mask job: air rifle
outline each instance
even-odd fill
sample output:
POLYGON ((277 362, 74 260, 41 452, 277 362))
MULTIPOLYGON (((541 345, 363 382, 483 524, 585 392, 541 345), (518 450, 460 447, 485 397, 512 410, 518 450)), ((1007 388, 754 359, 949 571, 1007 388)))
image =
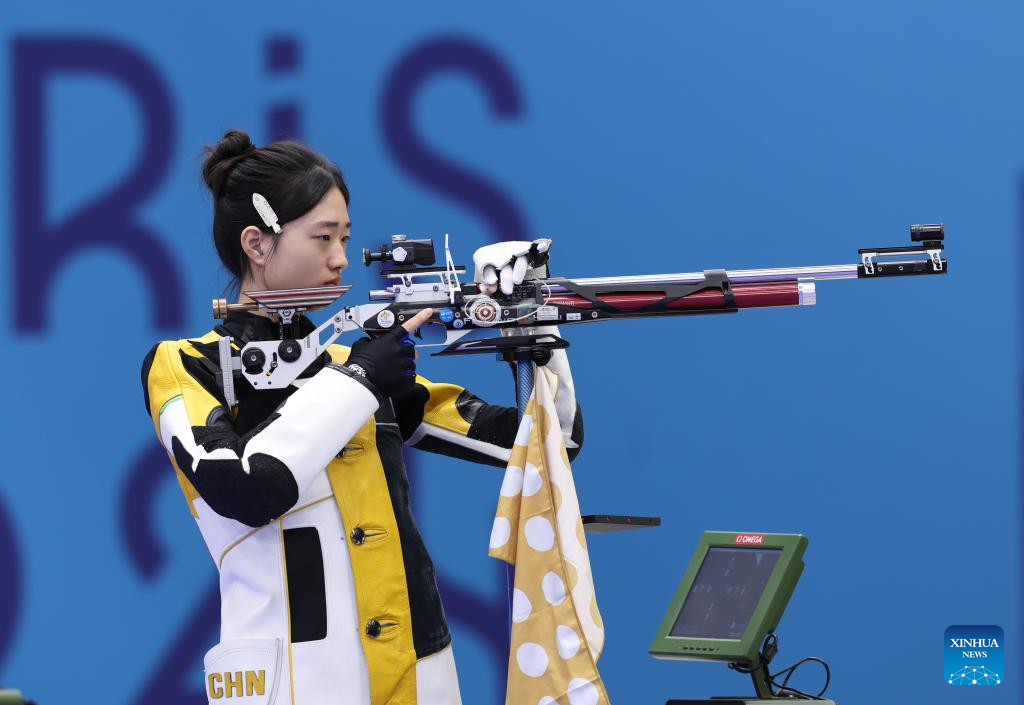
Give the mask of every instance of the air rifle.
POLYGON ((303 339, 285 338, 284 331, 298 313, 327 307, 350 289, 351 285, 245 292, 252 302, 231 304, 222 299, 213 300, 214 318, 225 318, 231 310, 259 310, 278 315, 282 333, 279 341, 250 341, 238 353, 233 351, 228 335, 220 339, 221 382, 229 405, 235 405, 234 376, 238 371, 257 390, 286 388, 343 333, 360 328, 371 335, 387 332, 427 307, 435 310, 428 323, 442 326, 446 335, 440 355, 541 351, 567 347, 567 340, 535 330, 538 326, 564 325, 626 318, 731 313, 750 308, 814 305, 818 281, 947 274, 943 224, 911 225, 911 245, 860 249, 858 263, 835 265, 743 270, 706 270, 702 272, 572 279, 555 277, 524 280, 509 293, 482 294, 476 284, 458 281, 467 269, 454 265, 445 235, 445 266, 435 266, 434 244, 430 239, 412 240, 397 234, 377 251, 363 249, 363 262, 367 267, 378 261, 390 286, 369 292, 370 303, 343 308, 303 339), (478 337, 497 330, 498 336, 478 337))

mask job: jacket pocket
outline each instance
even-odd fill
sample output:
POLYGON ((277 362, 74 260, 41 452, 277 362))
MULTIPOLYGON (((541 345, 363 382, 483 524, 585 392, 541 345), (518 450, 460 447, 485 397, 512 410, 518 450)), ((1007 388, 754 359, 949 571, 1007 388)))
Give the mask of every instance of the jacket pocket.
POLYGON ((209 651, 204 658, 207 697, 210 705, 274 705, 278 685, 281 659, 281 640, 273 638, 251 638, 226 640, 209 651))

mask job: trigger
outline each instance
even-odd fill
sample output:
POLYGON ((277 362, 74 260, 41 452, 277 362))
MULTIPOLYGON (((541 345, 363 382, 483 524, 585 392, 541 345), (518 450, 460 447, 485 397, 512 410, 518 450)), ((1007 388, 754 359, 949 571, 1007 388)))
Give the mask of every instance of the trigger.
POLYGON ((414 334, 413 335, 421 340, 423 339, 423 337, 420 328, 417 328, 414 334))

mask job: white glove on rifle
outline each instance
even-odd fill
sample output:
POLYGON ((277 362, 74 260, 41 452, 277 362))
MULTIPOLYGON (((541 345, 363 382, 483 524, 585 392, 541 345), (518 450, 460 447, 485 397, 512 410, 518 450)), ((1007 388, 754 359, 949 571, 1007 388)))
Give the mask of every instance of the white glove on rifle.
POLYGON ((538 278, 546 275, 546 264, 552 240, 545 238, 541 238, 533 241, 507 241, 481 247, 474 253, 475 279, 482 294, 495 294, 499 287, 504 295, 511 295, 514 285, 520 284, 527 278, 538 278))

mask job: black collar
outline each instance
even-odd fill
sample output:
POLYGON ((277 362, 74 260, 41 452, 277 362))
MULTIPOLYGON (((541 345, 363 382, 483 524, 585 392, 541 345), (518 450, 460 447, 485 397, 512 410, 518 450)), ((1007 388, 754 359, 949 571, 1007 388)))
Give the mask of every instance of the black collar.
MULTIPOLYGON (((239 346, 253 340, 275 340, 280 338, 280 326, 277 322, 268 317, 244 311, 231 311, 225 319, 223 325, 217 326, 231 335, 239 346)), ((299 339, 303 338, 316 329, 315 324, 303 315, 299 315, 291 325, 284 326, 284 334, 286 338, 299 339)))

